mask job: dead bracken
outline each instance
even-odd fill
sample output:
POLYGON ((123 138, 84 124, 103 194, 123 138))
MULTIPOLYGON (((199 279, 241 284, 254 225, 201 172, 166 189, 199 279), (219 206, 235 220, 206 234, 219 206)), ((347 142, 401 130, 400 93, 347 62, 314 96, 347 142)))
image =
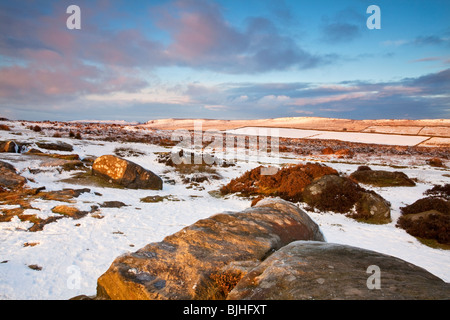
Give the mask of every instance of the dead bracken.
POLYGON ((301 201, 304 188, 314 180, 328 174, 339 174, 336 170, 324 165, 313 163, 293 165, 282 168, 274 175, 262 175, 261 171, 264 167, 260 166, 244 173, 241 177, 231 180, 227 185, 223 186, 220 190, 223 195, 233 193, 239 193, 244 196, 262 195, 265 196, 277 196, 285 200, 296 202, 301 201))

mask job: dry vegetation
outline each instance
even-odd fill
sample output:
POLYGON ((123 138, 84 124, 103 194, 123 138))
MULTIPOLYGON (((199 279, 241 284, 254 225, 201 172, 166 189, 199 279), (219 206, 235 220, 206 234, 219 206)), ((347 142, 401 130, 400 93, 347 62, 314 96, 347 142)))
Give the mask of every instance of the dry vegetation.
POLYGON ((283 168, 273 175, 262 175, 261 171, 264 167, 260 166, 245 173, 240 177, 232 180, 220 190, 223 195, 231 193, 239 193, 244 196, 260 195, 269 196, 278 196, 286 200, 296 202, 300 201, 304 188, 315 179, 328 174, 337 174, 337 171, 324 165, 313 163, 294 165, 283 168))
POLYGON ((438 245, 431 244, 437 246, 442 245, 446 246, 445 248, 450 248, 450 183, 442 186, 436 185, 423 193, 428 196, 418 200, 411 204, 404 207, 400 208, 402 215, 399 219, 397 225, 405 230, 410 234, 426 242, 435 241, 438 245))

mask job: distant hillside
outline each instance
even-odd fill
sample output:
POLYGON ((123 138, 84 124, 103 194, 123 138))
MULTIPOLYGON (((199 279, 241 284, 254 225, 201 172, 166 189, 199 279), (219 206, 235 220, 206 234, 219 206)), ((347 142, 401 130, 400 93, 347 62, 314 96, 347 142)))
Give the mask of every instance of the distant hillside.
POLYGON ((342 119, 311 117, 290 117, 286 118, 263 119, 247 120, 226 120, 204 119, 162 119, 149 121, 143 126, 158 129, 167 130, 184 129, 193 130, 195 121, 202 120, 202 130, 213 129, 222 130, 242 128, 243 127, 267 127, 290 128, 316 130, 339 131, 377 133, 400 134, 428 136, 450 138, 450 119, 397 120, 388 119, 380 120, 360 120, 342 119))

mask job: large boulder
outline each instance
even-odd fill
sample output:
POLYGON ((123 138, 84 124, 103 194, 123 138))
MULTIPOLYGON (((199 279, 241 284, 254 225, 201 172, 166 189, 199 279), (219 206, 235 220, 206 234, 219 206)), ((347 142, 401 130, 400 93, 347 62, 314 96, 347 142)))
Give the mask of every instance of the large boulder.
POLYGON ((163 182, 162 179, 151 171, 144 168, 133 162, 111 155, 105 155, 97 158, 92 165, 92 172, 94 175, 102 177, 111 182, 131 189, 144 189, 161 190, 163 186, 163 182))
POLYGON ((231 300, 290 300, 313 299, 320 300, 343 299, 348 300, 363 299, 367 300, 384 299, 448 299, 450 295, 450 285, 427 271, 419 267, 397 258, 372 251, 346 245, 309 241, 296 241, 284 247, 270 256, 256 267, 248 271, 226 297, 231 300))
POLYGON ((311 220, 307 214, 292 203, 282 200, 264 199, 255 206, 240 212, 230 212, 213 215, 209 218, 200 220, 176 233, 165 238, 162 242, 152 243, 133 253, 126 254, 116 258, 108 270, 98 280, 97 299, 208 299, 217 298, 221 288, 212 279, 220 277, 220 269, 234 262, 247 261, 258 263, 276 250, 295 240, 307 240, 324 241, 323 237, 316 223, 311 220))
POLYGON ((23 186, 27 181, 26 178, 23 177, 18 174, 17 173, 15 167, 10 164, 6 162, 0 161, 0 187, 4 188, 13 189, 19 188, 23 186))
POLYGON ((394 172, 382 170, 372 170, 366 166, 362 166, 356 171, 351 174, 350 178, 358 182, 378 187, 385 187, 408 186, 416 186, 415 182, 408 177, 405 173, 397 171, 394 172))
POLYGON ((361 187, 355 182, 348 178, 335 175, 326 175, 321 178, 314 181, 306 187, 303 193, 303 201, 314 208, 323 211, 331 211, 344 214, 355 219, 369 223, 380 224, 391 222, 390 213, 390 203, 376 193, 365 189, 361 187))

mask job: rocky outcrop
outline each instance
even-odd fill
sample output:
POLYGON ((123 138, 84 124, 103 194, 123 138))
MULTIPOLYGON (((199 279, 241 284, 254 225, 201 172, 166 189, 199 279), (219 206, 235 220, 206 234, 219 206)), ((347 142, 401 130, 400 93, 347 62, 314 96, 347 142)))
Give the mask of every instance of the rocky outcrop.
MULTIPOLYGON (((222 213, 200 220, 157 243, 152 243, 133 253, 125 254, 117 258, 106 272, 98 279, 96 299, 186 299, 270 300, 274 299, 291 300, 314 299, 324 300, 335 299, 361 300, 390 299, 447 299, 450 295, 450 285, 422 268, 395 257, 356 247, 325 242, 319 228, 305 213, 292 203, 279 199, 263 199, 255 206, 240 212, 222 213)), ((80 296, 73 299, 91 299, 86 296, 80 296)))
POLYGON ((360 166, 357 171, 353 172, 350 176, 350 178, 358 182, 378 187, 387 187, 410 186, 416 186, 415 182, 408 177, 405 173, 397 171, 394 172, 381 170, 373 170, 366 166, 360 166))
POLYGON ((92 166, 92 173, 97 176, 104 178, 108 181, 130 189, 144 189, 161 190, 163 186, 163 182, 162 179, 151 171, 144 168, 133 162, 111 155, 104 155, 95 160, 92 166))
POLYGON ((312 207, 322 211, 331 211, 345 214, 350 217, 369 223, 381 224, 390 222, 390 203, 374 192, 366 190, 348 178, 335 175, 327 175, 314 181, 306 187, 303 193, 303 201, 312 207))
POLYGON ((13 141, 2 141, 4 142, 0 142, 0 152, 12 153, 16 153, 19 149, 19 146, 13 141))
POLYGON ((21 176, 22 175, 17 174, 16 169, 10 164, 6 162, 0 161, 0 188, 16 189, 21 187, 27 182, 26 178, 21 176))
POLYGON ((36 142, 36 145, 40 148, 49 150, 64 151, 69 152, 73 151, 73 146, 69 144, 64 142, 59 141, 55 143, 45 142, 36 142))
POLYGON ((79 210, 77 207, 65 205, 60 205, 53 208, 52 207, 52 212, 58 214, 60 214, 64 216, 70 217, 76 220, 81 218, 85 216, 88 212, 84 212, 79 210))
POLYGON ((257 266, 247 272, 228 295, 227 299, 234 300, 238 299, 242 300, 287 300, 314 299, 319 300, 342 299, 350 300, 361 299, 371 300, 382 299, 447 299, 450 295, 450 285, 423 269, 400 259, 379 253, 346 245, 309 241, 296 241, 280 249, 257 266))
MULTIPOLYGON (((325 300, 334 299, 433 299, 447 299, 450 295, 450 285, 422 268, 395 257, 356 247, 325 242, 319 228, 308 215, 292 203, 279 199, 263 199, 255 206, 240 212, 222 213, 200 220, 157 243, 152 243, 133 253, 125 254, 115 259, 111 266, 98 280, 96 299, 173 299, 182 300, 195 299, 264 300, 275 299, 290 300, 313 299, 325 300)), ((79 296, 73 299, 92 299, 86 296, 79 296)))
POLYGON ((157 243, 152 243, 135 252, 118 257, 106 272, 98 279, 97 298, 102 299, 207 299, 217 298, 220 289, 210 276, 215 274, 220 279, 220 270, 231 263, 252 261, 258 263, 276 250, 295 240, 307 240, 324 241, 323 237, 316 223, 312 221, 306 213, 293 204, 283 200, 262 200, 254 207, 238 212, 216 214, 206 219, 200 220, 157 243))

